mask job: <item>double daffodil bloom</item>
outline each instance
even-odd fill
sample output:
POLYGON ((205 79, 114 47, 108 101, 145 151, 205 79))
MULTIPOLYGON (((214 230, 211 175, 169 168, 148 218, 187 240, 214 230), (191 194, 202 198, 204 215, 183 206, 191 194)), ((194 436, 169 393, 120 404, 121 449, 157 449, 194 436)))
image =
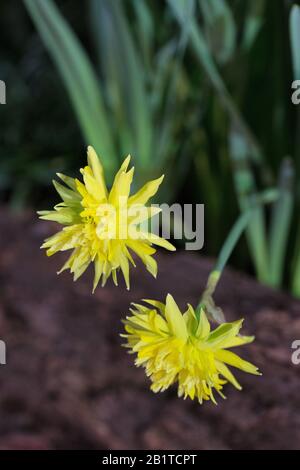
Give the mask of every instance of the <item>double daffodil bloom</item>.
POLYGON ((227 366, 232 366, 251 374, 260 375, 258 368, 227 349, 249 343, 253 341, 253 336, 238 336, 243 320, 222 324, 211 332, 211 327, 204 310, 202 309, 198 318, 192 306, 188 305, 186 312, 182 314, 172 296, 168 294, 165 304, 157 301, 149 300, 144 301, 148 306, 133 304, 131 315, 124 320, 126 333, 122 335, 128 342, 124 345, 137 355, 135 362, 136 366, 143 366, 152 383, 151 388, 155 393, 168 389, 173 383, 178 383, 178 396, 192 399, 197 398, 201 405, 204 400, 211 400, 215 403, 214 391, 224 398, 222 390, 224 385, 229 382, 241 391, 241 386, 227 366))
POLYGON ((164 177, 146 183, 136 194, 130 196, 130 189, 133 178, 134 168, 127 171, 131 156, 127 157, 116 175, 110 193, 107 189, 101 163, 93 147, 88 147, 88 165, 81 169, 83 182, 61 174, 57 174, 64 184, 52 181, 63 202, 56 205, 52 211, 39 211, 40 218, 57 222, 64 226, 62 230, 46 240, 42 247, 47 249, 47 255, 51 256, 59 251, 73 250, 71 255, 59 272, 69 269, 76 281, 85 272, 90 263, 94 263, 94 273, 93 292, 101 279, 103 287, 111 274, 116 286, 118 270, 122 271, 127 287, 129 289, 129 266, 135 264, 130 251, 136 254, 142 261, 150 273, 155 277, 157 273, 157 264, 152 256, 156 251, 153 245, 160 246, 172 251, 176 249, 168 241, 143 229, 142 224, 160 211, 158 207, 146 207, 147 202, 155 195, 164 177))

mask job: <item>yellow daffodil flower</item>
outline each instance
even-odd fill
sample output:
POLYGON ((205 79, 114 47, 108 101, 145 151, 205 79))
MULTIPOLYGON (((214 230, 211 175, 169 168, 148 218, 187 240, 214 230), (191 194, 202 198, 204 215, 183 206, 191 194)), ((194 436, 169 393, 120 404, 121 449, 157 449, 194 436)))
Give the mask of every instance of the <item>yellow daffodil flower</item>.
POLYGON ((165 304, 151 300, 144 300, 149 306, 134 304, 130 314, 124 322, 126 333, 122 335, 128 342, 124 345, 137 355, 135 365, 144 367, 152 383, 151 387, 152 391, 157 392, 167 390, 173 383, 178 383, 178 396, 192 399, 197 398, 201 405, 204 400, 211 400, 216 403, 213 391, 215 391, 224 398, 222 391, 224 384, 229 382, 241 391, 241 386, 227 366, 232 366, 251 374, 260 375, 258 368, 227 349, 252 342, 254 337, 238 336, 243 320, 222 324, 211 332, 211 327, 204 310, 202 309, 198 318, 192 306, 188 305, 188 309, 182 314, 172 296, 168 294, 165 304))
POLYGON ((101 163, 93 147, 88 147, 88 165, 81 169, 83 182, 61 174, 57 174, 64 184, 53 181, 54 186, 63 201, 55 206, 53 211, 39 211, 40 218, 57 222, 64 226, 62 230, 46 240, 42 247, 47 249, 47 255, 51 256, 59 251, 74 250, 60 272, 69 269, 76 280, 84 273, 90 263, 94 263, 94 273, 93 292, 102 277, 102 287, 111 274, 117 286, 117 272, 121 270, 125 280, 127 288, 129 288, 129 263, 135 265, 130 250, 139 257, 153 276, 157 276, 157 265, 152 256, 156 251, 152 245, 160 246, 172 251, 176 249, 168 241, 144 229, 140 225, 161 211, 156 207, 146 207, 148 200, 155 195, 163 179, 163 176, 146 184, 135 194, 130 197, 130 187, 133 179, 134 167, 127 171, 131 156, 127 157, 116 175, 110 193, 107 189, 101 163))

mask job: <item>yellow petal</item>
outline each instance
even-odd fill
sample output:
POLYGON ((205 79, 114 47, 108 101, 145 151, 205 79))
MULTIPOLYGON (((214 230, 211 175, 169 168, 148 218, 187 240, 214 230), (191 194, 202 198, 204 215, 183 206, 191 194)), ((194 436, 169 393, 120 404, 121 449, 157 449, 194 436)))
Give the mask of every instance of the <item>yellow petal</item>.
POLYGON ((76 188, 75 179, 67 176, 61 173, 56 173, 57 176, 71 189, 75 191, 76 191, 76 188))
POLYGON ((98 182, 93 175, 91 168, 87 166, 82 172, 85 186, 90 196, 94 198, 97 202, 101 203, 106 201, 106 188, 99 184, 98 182))
POLYGON ((138 204, 134 204, 136 205, 131 205, 128 209, 128 219, 129 217, 128 223, 131 224, 135 224, 133 225, 139 224, 146 220, 151 218, 161 212, 161 209, 158 207, 146 207, 142 205, 138 204))
POLYGON ((128 290, 130 289, 129 270, 129 264, 128 259, 124 253, 123 252, 121 248, 120 247, 118 254, 118 262, 122 271, 127 289, 128 290))
POLYGON ((117 207, 123 205, 127 205, 127 202, 133 177, 134 171, 134 166, 130 171, 126 172, 121 172, 115 179, 111 190, 108 199, 109 203, 117 207))
POLYGON ((88 165, 91 167, 94 177, 99 185, 100 188, 103 195, 104 194, 106 198, 107 196, 107 190, 104 177, 104 172, 99 157, 98 157, 96 152, 92 146, 88 146, 87 152, 88 156, 88 165))
POLYGON ((78 203, 81 199, 79 194, 71 189, 69 189, 64 186, 55 180, 52 180, 53 184, 56 190, 61 197, 64 202, 69 205, 73 203, 74 204, 78 203))
POLYGON ((76 249, 75 248, 70 256, 59 271, 56 273, 59 274, 68 269, 72 270, 71 269, 71 268, 75 258, 76 258, 77 254, 80 250, 81 249, 77 248, 76 249))
POLYGON ((115 175, 117 176, 123 172, 126 172, 128 168, 131 158, 131 155, 128 155, 123 162, 117 174, 115 175))
POLYGON ((146 204, 149 199, 155 195, 158 189, 164 178, 164 174, 161 177, 151 181, 145 184, 137 193, 130 197, 128 201, 130 205, 137 204, 146 204))
POLYGON ((230 340, 237 335, 243 323, 243 319, 230 323, 225 323, 221 324, 218 328, 211 332, 207 340, 207 342, 211 347, 216 348, 220 348, 230 340))
POLYGON ((130 226, 130 236, 135 240, 146 240, 151 243, 164 248, 170 251, 176 251, 176 248, 169 242, 163 238, 160 237, 152 233, 142 231, 137 229, 132 226, 130 226))
POLYGON ((38 211, 39 218, 43 220, 55 221, 63 225, 68 225, 72 224, 77 223, 80 219, 77 212, 71 208, 67 207, 63 208, 64 207, 60 207, 53 211, 38 211))
POLYGON ((241 386, 235 378, 234 376, 225 364, 219 361, 215 361, 215 362, 217 369, 221 375, 239 390, 243 389, 242 388, 241 386))
POLYGON ((88 265, 91 261, 90 257, 89 252, 85 247, 81 247, 81 248, 72 265, 71 271, 75 274, 76 280, 81 275, 83 271, 81 273, 82 267, 86 266, 84 270, 86 269, 88 265))
POLYGON ((196 333, 196 337, 197 337, 201 339, 206 337, 210 332, 210 324, 205 313, 204 309, 201 309, 200 314, 199 322, 198 327, 196 333))
POLYGON ((102 274, 103 270, 104 263, 104 259, 97 255, 94 261, 94 269, 95 271, 93 283, 93 292, 92 290, 93 294, 98 284, 102 274))
POLYGON ((131 254, 127 248, 126 245, 123 245, 123 251, 126 256, 129 260, 131 264, 135 267, 136 267, 136 265, 131 255, 131 254))
POLYGON ((117 271, 117 269, 113 269, 112 271, 112 275, 113 281, 116 287, 117 286, 118 286, 117 271))
POLYGON ((183 317, 187 326, 187 329, 189 333, 194 334, 197 326, 197 320, 193 307, 189 304, 188 303, 188 308, 186 312, 183 315, 183 317))
POLYGON ((52 236, 46 239, 44 243, 40 248, 49 248, 46 255, 50 256, 58 251, 65 251, 76 247, 79 243, 80 239, 82 235, 82 225, 78 224, 79 225, 75 225, 63 228, 63 229, 52 236))
POLYGON ((166 298, 165 316, 170 327, 170 329, 174 336, 185 341, 187 340, 188 336, 187 328, 183 316, 178 307, 173 297, 169 293, 166 298))
POLYGON ((128 167, 131 159, 131 157, 129 154, 126 159, 125 159, 117 173, 116 173, 112 187, 113 189, 113 187, 118 185, 118 183, 120 176, 124 173, 126 173, 128 167))
POLYGON ((89 261, 86 261, 85 263, 78 267, 76 269, 74 272, 74 276, 73 280, 75 281, 85 272, 88 267, 90 263, 90 259, 89 261))
POLYGON ((134 240, 128 240, 127 239, 126 244, 130 249, 136 253, 145 265, 148 271, 155 277, 156 277, 157 273, 157 264, 155 260, 150 256, 155 253, 156 250, 150 246, 143 242, 138 241, 134 240))
POLYGON ((255 336, 245 336, 239 335, 227 340, 223 341, 221 346, 223 350, 224 349, 234 347, 254 342, 255 336))
POLYGON ((126 240, 126 245, 137 254, 141 258, 145 255, 151 255, 155 254, 156 250, 146 242, 138 240, 126 240))
POLYGON ((236 354, 230 351, 224 350, 223 351, 222 349, 215 352, 215 357, 220 361, 249 373, 256 375, 261 375, 259 371, 258 372, 258 368, 249 362, 242 359, 236 354))
POLYGON ((157 275, 158 269, 156 260, 151 256, 145 255, 143 259, 143 261, 145 265, 148 272, 155 278, 157 277, 157 275))
POLYGON ((143 299, 143 303, 144 302, 155 307, 163 314, 164 314, 165 308, 165 304, 162 302, 150 299, 143 299))
POLYGON ((111 273, 112 269, 111 265, 106 259, 103 266, 103 273, 101 286, 104 287, 111 273))

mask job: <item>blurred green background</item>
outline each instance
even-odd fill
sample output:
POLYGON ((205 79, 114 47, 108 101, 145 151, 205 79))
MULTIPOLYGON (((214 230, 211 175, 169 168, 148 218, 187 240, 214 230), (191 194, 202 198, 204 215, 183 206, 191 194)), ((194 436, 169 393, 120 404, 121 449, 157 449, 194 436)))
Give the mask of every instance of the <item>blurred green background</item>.
POLYGON ((216 256, 230 228, 240 213, 250 208, 263 190, 274 189, 278 194, 276 202, 266 207, 256 206, 245 238, 236 251, 233 262, 238 268, 256 275, 261 282, 276 287, 284 287, 300 297, 300 107, 291 102, 292 81, 300 77, 300 11, 292 0, 89 0, 84 2, 65 0, 17 0, 0 4, 0 77, 7 85, 7 104, 0 107, 0 198, 14 210, 26 207, 48 208, 56 199, 50 183, 57 171, 74 175, 84 163, 86 144, 92 144, 100 154, 110 182, 119 164, 128 153, 133 154, 138 186, 164 172, 167 177, 160 193, 160 201, 205 204, 205 247, 201 253, 216 256))

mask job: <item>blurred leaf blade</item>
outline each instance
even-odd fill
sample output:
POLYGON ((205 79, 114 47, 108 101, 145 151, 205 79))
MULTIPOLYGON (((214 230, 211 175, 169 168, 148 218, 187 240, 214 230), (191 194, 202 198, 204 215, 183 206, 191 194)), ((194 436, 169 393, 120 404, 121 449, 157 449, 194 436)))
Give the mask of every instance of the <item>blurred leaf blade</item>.
MULTIPOLYGON (((159 76, 160 81, 159 85, 161 90, 166 90, 166 100, 164 108, 159 111, 162 116, 162 120, 156 128, 155 140, 157 149, 157 155, 156 159, 160 161, 160 167, 166 166, 171 163, 172 158, 171 157, 172 133, 174 129, 174 113, 176 113, 176 108, 177 86, 181 76, 183 60, 188 43, 191 20, 195 11, 195 0, 190 0, 186 2, 185 15, 186 20, 185 27, 181 28, 181 32, 177 41, 173 54, 173 60, 168 74, 166 74, 167 84, 165 81, 163 76, 159 76)), ((161 92, 161 102, 163 95, 161 92)))
POLYGON ((130 31, 128 21, 124 12, 123 4, 118 0, 111 1, 105 0, 91 0, 92 18, 94 29, 98 28, 99 32, 101 54, 107 58, 108 63, 102 62, 102 71, 109 85, 114 88, 114 95, 112 107, 117 106, 122 122, 127 129, 129 148, 125 151, 131 153, 138 158, 140 166, 147 166, 151 157, 152 133, 151 118, 145 86, 145 77, 138 52, 130 31))
POLYGON ((283 279, 284 263, 291 224, 293 208, 293 194, 294 170, 291 159, 285 159, 282 163, 279 178, 279 197, 273 207, 270 232, 270 268, 271 284, 275 287, 279 287, 281 284, 283 279))
POLYGON ((80 43, 52 0, 24 0, 25 5, 60 73, 71 100, 87 144, 93 145, 101 156, 105 168, 111 174, 117 166, 117 160, 111 136, 106 113, 100 90, 99 84, 90 61, 80 43))
MULTIPOLYGON (((218 94, 220 99, 232 120, 239 125, 240 129, 248 143, 248 145, 251 149, 250 156, 255 162, 260 164, 263 163, 262 154, 261 150, 259 146, 247 125, 243 119, 227 89, 215 64, 205 40, 201 27, 197 23, 194 18, 190 18, 191 23, 189 29, 189 34, 190 42, 197 56, 212 84, 218 94)), ((167 0, 170 6, 176 19, 181 27, 185 27, 185 19, 186 3, 179 0, 167 0)))
POLYGON ((199 0, 199 4, 204 18, 206 35, 212 51, 219 63, 224 64, 230 60, 234 52, 236 37, 236 27, 232 12, 228 4, 225 0, 210 0, 209 2, 206 0, 199 0))
POLYGON ((133 0, 133 6, 137 18, 139 37, 144 58, 150 73, 151 64, 150 66, 151 56, 153 52, 154 40, 155 30, 154 23, 154 19, 150 10, 150 6, 148 4, 145 0, 133 0))
POLYGON ((263 24, 263 14, 265 6, 265 0, 248 0, 247 5, 247 11, 246 15, 242 41, 242 50, 246 51, 250 50, 263 24))
MULTIPOLYGON (((252 204, 257 194, 257 190, 255 180, 249 165, 247 154, 249 150, 243 136, 239 131, 238 127, 232 126, 229 138, 230 151, 233 167, 233 173, 237 197, 241 212, 247 211, 252 204)), ((268 284, 270 280, 269 277, 269 264, 266 231, 264 213, 264 209, 258 206, 253 212, 252 219, 246 230, 246 234, 258 278, 263 282, 268 284)))
POLYGON ((296 297, 300 298, 300 229, 298 229, 297 245, 296 249, 296 253, 294 267, 292 281, 292 292, 296 297))
POLYGON ((294 5, 291 10, 290 15, 290 38, 292 54, 292 58, 294 75, 294 79, 300 79, 300 8, 298 5, 294 5))

